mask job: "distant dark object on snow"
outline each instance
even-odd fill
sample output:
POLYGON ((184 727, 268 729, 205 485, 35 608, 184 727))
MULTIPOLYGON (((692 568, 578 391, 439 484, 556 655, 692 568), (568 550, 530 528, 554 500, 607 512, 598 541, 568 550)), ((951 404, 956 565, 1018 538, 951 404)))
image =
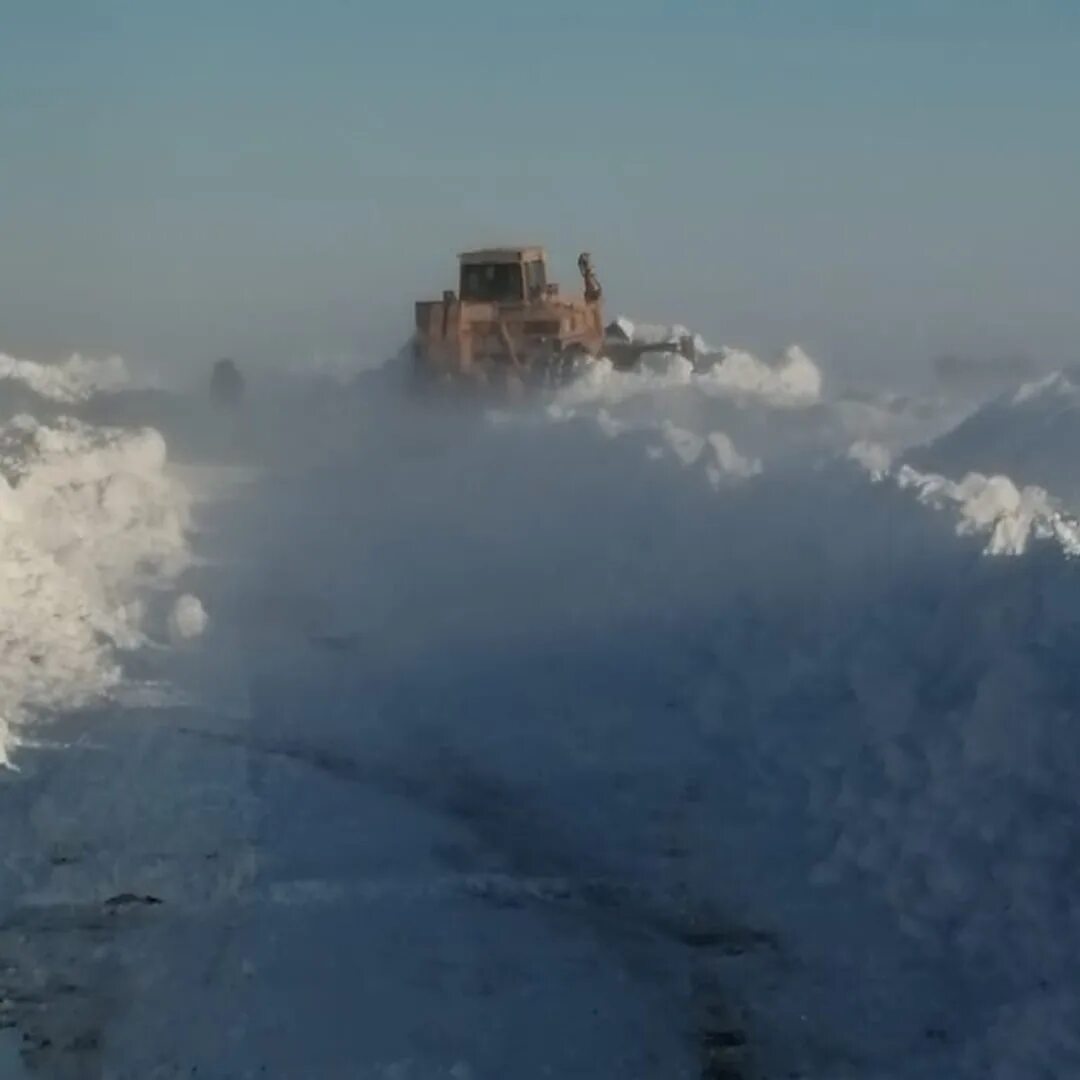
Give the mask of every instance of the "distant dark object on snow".
POLYGON ((211 396, 216 405, 234 409, 240 405, 244 390, 244 379, 235 362, 231 359, 220 359, 214 365, 211 378, 211 396))

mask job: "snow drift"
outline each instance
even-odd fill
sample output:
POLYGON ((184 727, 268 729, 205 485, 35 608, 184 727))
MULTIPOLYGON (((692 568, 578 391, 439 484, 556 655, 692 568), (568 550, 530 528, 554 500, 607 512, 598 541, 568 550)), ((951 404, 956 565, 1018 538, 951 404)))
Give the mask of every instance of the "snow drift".
MULTIPOLYGON (((589 404, 612 405, 635 398, 653 396, 671 390, 692 389, 706 395, 746 401, 758 400, 775 407, 797 407, 809 405, 820 399, 822 382, 819 369, 800 347, 792 346, 770 364, 748 352, 732 348, 713 349, 697 338, 699 352, 696 364, 680 355, 673 341, 672 351, 647 354, 639 370, 621 371, 603 359, 589 366, 581 376, 556 395, 556 406, 564 409, 589 404)), ((631 340, 655 344, 656 337, 652 333, 643 335, 631 334, 631 340)))
POLYGON ((605 359, 587 366, 573 382, 557 391, 545 409, 548 420, 595 424, 605 436, 641 442, 643 433, 654 433, 645 442, 649 456, 682 455, 673 443, 673 430, 687 433, 674 438, 684 447, 694 446, 693 439, 726 447, 719 460, 710 464, 709 478, 744 479, 777 469, 804 468, 811 463, 825 464, 845 454, 853 441, 887 447, 891 458, 947 430, 967 412, 955 402, 940 398, 921 398, 884 393, 828 395, 821 369, 799 345, 791 346, 769 362, 742 348, 715 348, 682 326, 666 327, 618 319, 621 334, 630 340, 648 344, 670 344, 672 349, 645 354, 638 368, 618 371, 605 359), (698 352, 694 363, 677 352, 677 341, 693 336, 698 352))
POLYGON ((1071 556, 1080 555, 1080 523, 1065 514, 1058 503, 1043 489, 1032 486, 1018 487, 1007 477, 970 473, 958 483, 937 475, 922 474, 908 466, 903 466, 896 477, 899 487, 915 489, 920 502, 937 507, 954 506, 959 516, 958 535, 987 534, 988 538, 985 551, 993 555, 1023 555, 1033 539, 1057 541, 1064 553, 1071 556))
POLYGON ((1001 473, 1015 478, 1018 482, 1043 487, 1080 507, 1080 470, 1075 466, 1080 459, 1080 369, 1068 368, 1014 388, 996 397, 937 439, 906 454, 904 460, 917 469, 959 476, 968 472, 1001 473))
POLYGON ((16 358, 0 353, 0 397, 6 383, 25 386, 44 399, 63 404, 72 404, 85 401, 99 393, 113 392, 129 385, 130 379, 126 364, 121 357, 115 356, 103 360, 74 355, 62 363, 48 364, 16 358))
MULTIPOLYGON (((900 1078, 1021 1076, 1027 1061, 1061 1076, 1076 1063, 1080 989, 1067 965, 1080 937, 1069 839, 1077 811, 1075 523, 1047 492, 983 468, 943 474, 907 465, 903 448, 865 440, 850 446, 862 420, 824 397, 824 386, 795 397, 757 369, 726 384, 668 354, 621 374, 600 362, 542 406, 496 412, 489 430, 391 412, 370 401, 356 404, 355 430, 364 434, 348 459, 304 481, 286 515, 300 524, 293 551, 285 532, 259 528, 277 588, 288 570, 332 629, 322 635, 329 651, 363 641, 340 670, 367 664, 381 690, 361 738, 352 709, 328 707, 329 740, 339 750, 372 738, 407 748, 443 741, 496 777, 500 813, 516 790, 542 828, 570 835, 601 857, 606 868, 657 887, 699 889, 726 911, 768 928, 779 939, 784 972, 730 960, 725 994, 752 1002, 764 1042, 816 1043, 760 1074, 900 1078), (842 460, 848 452, 881 482, 873 483, 842 460)), ((866 432, 913 430, 910 405, 872 406, 866 432)), ((284 725, 305 699, 274 712, 289 675, 265 692, 266 712, 284 725)))
POLYGON ((955 514, 957 535, 985 535, 987 555, 1022 555, 1035 541, 1050 541, 1068 556, 1080 555, 1080 524, 1073 510, 1080 505, 1080 477, 1075 466, 1080 450, 1080 390, 1070 372, 1058 372, 1012 389, 976 409, 943 434, 925 444, 897 451, 869 438, 858 439, 848 448, 847 457, 861 465, 876 481, 891 477, 900 488, 914 493, 921 504, 955 514))
MULTIPOLYGON (((149 591, 166 585, 186 566, 189 518, 186 492, 167 474, 165 442, 157 431, 98 428, 70 418, 47 426, 24 414, 0 426, 0 760, 6 760, 15 735, 28 718, 42 711, 78 707, 109 691, 120 679, 116 650, 133 648, 144 641, 145 600, 149 591)), ((53 394, 87 393, 89 383, 79 379, 39 382, 53 394)))
POLYGON ((970 472, 957 482, 939 474, 921 472, 906 463, 893 472, 891 455, 886 448, 870 442, 856 441, 849 449, 847 457, 867 471, 876 483, 891 478, 899 489, 914 492, 919 502, 936 510, 950 512, 955 515, 957 536, 986 536, 984 551, 987 555, 1023 555, 1035 541, 1049 541, 1069 557, 1080 555, 1080 522, 1066 511, 1061 502, 1040 487, 1030 485, 1019 487, 1007 476, 970 472))
MULTIPOLYGON (((619 603, 633 608, 631 627, 663 622, 638 666, 671 664, 681 675, 669 688, 678 705, 653 717, 691 760, 703 753, 717 791, 695 823, 699 836, 711 836, 717 854, 699 854, 720 876, 735 876, 750 910, 779 926, 785 939, 820 944, 823 970, 849 972, 839 1012, 815 1016, 821 1030, 846 1031, 853 987, 869 987, 889 935, 875 931, 876 958, 863 968, 849 958, 871 896, 883 901, 912 952, 897 967, 927 965, 942 998, 920 1000, 895 983, 887 1011, 895 1018, 941 1013, 946 1023, 923 1020, 923 1030, 947 1031, 946 1045, 906 1047, 861 1070, 823 1069, 805 1075, 999 1077, 1076 1074, 1080 1066, 1080 989, 1068 961, 1080 945, 1074 846, 1080 766, 1076 669, 1079 531, 1069 491, 1076 491, 1080 395, 1068 373, 1012 390, 917 451, 903 442, 941 422, 950 409, 884 398, 861 405, 779 390, 776 378, 728 376, 723 391, 673 353, 638 373, 618 373, 601 364, 555 398, 546 415, 575 432, 593 427, 603 443, 634 448, 649 487, 628 495, 621 516, 610 491, 592 499, 611 527, 592 525, 582 544, 603 552, 604 575, 619 584, 595 603, 612 621, 601 637, 619 639, 619 603), (647 469, 648 458, 670 461, 686 474, 708 465, 728 476, 722 498, 693 500, 656 489, 672 479, 647 469), (811 868, 797 898, 785 897, 773 860, 798 850, 811 868), (809 916, 815 891, 849 916, 827 930, 809 916), (848 455, 878 483, 833 467, 848 455), (728 450, 726 470, 709 457, 710 438, 728 450), (634 501, 651 502, 651 520, 628 509, 634 501), (731 820, 745 804, 754 808, 750 823, 731 820), (712 747, 695 750, 692 730, 712 747)), ((633 490, 619 462, 610 461, 610 488, 633 490)), ((619 740, 648 737, 625 724, 619 740)), ((773 989, 762 1012, 776 1010, 773 989)), ((598 708, 582 701, 575 716, 598 708)))

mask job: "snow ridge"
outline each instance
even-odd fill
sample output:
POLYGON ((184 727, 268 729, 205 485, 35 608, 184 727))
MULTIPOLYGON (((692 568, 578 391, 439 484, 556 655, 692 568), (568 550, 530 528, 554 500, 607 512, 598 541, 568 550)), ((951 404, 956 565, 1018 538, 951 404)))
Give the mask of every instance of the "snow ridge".
POLYGON ((639 370, 620 371, 606 358, 589 365, 576 380, 556 394, 555 404, 563 410, 589 404, 613 405, 637 397, 692 387, 707 396, 759 402, 775 407, 796 408, 812 405, 821 399, 822 377, 816 363, 798 346, 791 346, 770 364, 747 351, 725 347, 717 349, 684 327, 640 324, 621 316, 614 321, 620 336, 638 344, 671 344, 671 350, 646 353, 639 370), (692 362, 678 352, 678 342, 685 337, 693 339, 698 361, 692 362))
POLYGON ((957 519, 956 532, 960 536, 986 536, 984 554, 998 556, 1019 556, 1026 553, 1033 541, 1050 541, 1068 557, 1080 556, 1080 521, 1065 510, 1061 502, 1041 487, 1034 485, 1018 485, 1007 476, 970 471, 959 482, 937 473, 922 471, 905 463, 893 472, 890 452, 885 448, 869 441, 858 441, 849 448, 847 457, 867 471, 876 483, 892 478, 899 489, 913 492, 920 503, 936 510, 955 513, 957 519))
POLYGON ((1017 487, 1008 477, 969 473, 958 483, 938 475, 921 473, 907 465, 900 468, 895 480, 900 488, 914 490, 920 502, 938 509, 954 508, 958 515, 957 535, 987 535, 986 553, 994 555, 1023 555, 1033 539, 1055 541, 1067 556, 1080 556, 1080 522, 1064 513, 1057 502, 1044 489, 1034 486, 1017 487))
POLYGON ((186 491, 166 473, 166 448, 161 434, 151 429, 131 431, 94 427, 69 418, 49 427, 24 414, 0 426, 0 762, 6 762, 18 728, 37 711, 81 706, 107 692, 120 679, 114 650, 132 648, 143 642, 144 590, 171 582, 187 564, 188 499, 186 491))

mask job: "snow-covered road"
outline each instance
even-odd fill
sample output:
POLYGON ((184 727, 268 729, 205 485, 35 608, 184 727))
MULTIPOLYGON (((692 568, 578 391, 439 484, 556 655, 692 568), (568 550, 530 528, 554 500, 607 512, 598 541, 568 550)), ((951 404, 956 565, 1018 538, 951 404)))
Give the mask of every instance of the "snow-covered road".
MULTIPOLYGON (((420 438, 388 468, 371 469, 377 443, 336 463, 269 472, 207 511, 204 529, 215 558, 189 582, 215 616, 190 680, 204 707, 155 716, 141 768, 165 804, 180 790, 199 813, 227 791, 230 811, 219 820, 175 818, 178 837, 199 836, 204 863, 184 863, 175 882, 130 881, 126 890, 166 900, 146 912, 124 954, 135 960, 140 984, 112 1022, 107 1041, 122 1076, 168 1075, 326 1077, 758 1076, 802 1067, 810 1076, 928 1051, 946 1010, 935 966, 903 940, 876 903, 808 890, 811 868, 786 804, 770 807, 740 775, 753 762, 701 716, 710 684, 712 608, 728 580, 685 573, 686 558, 715 526, 700 519, 700 487, 667 474, 612 485, 613 460, 569 470, 583 448, 570 433, 536 474, 545 435, 505 443, 497 462, 471 422, 420 438), (478 452, 489 462, 462 487, 457 472, 478 452), (186 776, 155 776, 157 759, 185 762, 186 776), (183 899, 190 880, 212 901, 183 899), (647 525, 683 518, 686 532, 647 525), (807 936, 791 939, 792 907, 807 936)), ((730 537, 728 558, 749 558, 747 532, 730 537)), ((141 846, 169 848, 165 837, 146 835, 141 846)))
MULTIPOLYGON (((215 631, 186 676, 199 705, 76 716, 52 733, 63 749, 28 751, 16 805, 4 809, 26 849, 7 854, 29 885, 3 924, 0 953, 10 958, 11 1013, 36 1068, 115 1076, 445 1077, 522 1076, 699 1076, 703 1057, 735 1061, 744 1057, 745 1024, 696 955, 776 951, 771 936, 693 903, 678 884, 633 867, 638 855, 601 786, 611 780, 604 730, 650 680, 625 680, 618 657, 604 673, 566 646, 535 651, 486 633, 508 615, 505 568, 480 583, 442 559, 415 565, 448 606, 472 605, 460 649, 429 607, 402 605, 408 581, 384 581, 382 612, 364 581, 375 573, 378 542, 400 536, 402 505, 361 490, 343 504, 324 498, 336 475, 268 476, 208 509, 205 528, 216 544, 211 565, 191 577, 215 613, 215 631), (582 757, 569 776, 559 775, 568 740, 582 757), (264 536, 290 542, 252 545, 253 522, 264 536), (296 543, 307 552, 299 582, 288 582, 298 566, 296 543), (367 515, 363 538, 351 530, 357 511, 367 515), (581 696, 599 678, 584 718, 581 696)), ((677 804, 657 821, 671 858, 679 858, 677 804)), ((172 678, 184 681, 183 657, 172 660, 172 678)))
MULTIPOLYGON (((165 661, 191 704, 75 716, 53 733, 63 748, 24 755, 22 873, 31 884, 5 923, 2 954, 14 956, 13 1015, 42 1071, 103 1067, 111 1077, 315 1077, 754 1076, 761 1061, 833 1061, 789 973, 808 962, 743 895, 756 813, 730 785, 728 750, 710 745, 693 719, 694 672, 704 663, 691 585, 649 571, 627 522, 700 495, 688 485, 609 486, 609 465, 533 486, 529 502, 514 496, 538 444, 519 446, 471 482, 466 513, 453 474, 465 454, 422 438, 388 489, 384 470, 337 464, 267 473, 220 491, 202 510, 206 562, 185 580, 214 614, 201 648, 165 661), (63 929, 42 935, 42 919, 63 929)), ((771 833, 759 856, 771 887, 798 889, 805 866, 787 862, 771 833)), ((866 1010, 887 1012, 888 1000, 867 995, 866 1010)), ((899 979, 904 950, 884 961, 899 979)), ((469 440, 472 424, 445 434, 469 440)))
POLYGON ((909 1079, 1063 1076, 1080 1055, 1072 1034, 1079 999, 1066 959, 1079 933, 1070 900, 1073 799, 1077 580, 1061 549, 1006 522, 1024 558, 984 559, 987 537, 1015 507, 979 504, 979 517, 919 503, 900 484, 872 483, 839 452, 823 453, 838 411, 790 400, 752 369, 753 387, 769 399, 762 414, 675 381, 661 410, 623 384, 514 416, 403 406, 362 388, 292 400, 236 436, 260 463, 250 471, 191 461, 173 473, 194 494, 195 562, 174 585, 206 605, 206 633, 133 653, 112 703, 37 727, 18 749, 19 775, 0 784, 0 1068, 68 1078, 243 1077, 413 1080, 557 1077, 909 1079), (716 438, 714 406, 735 438, 716 438))

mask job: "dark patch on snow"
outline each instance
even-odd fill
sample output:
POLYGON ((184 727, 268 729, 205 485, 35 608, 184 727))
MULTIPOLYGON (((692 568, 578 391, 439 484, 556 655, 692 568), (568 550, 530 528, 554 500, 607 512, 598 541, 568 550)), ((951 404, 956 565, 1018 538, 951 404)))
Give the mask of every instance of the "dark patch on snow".
POLYGON ((321 634, 311 636, 311 643, 318 648, 331 653, 340 654, 348 654, 354 652, 359 647, 360 639, 359 634, 321 634))
POLYGON ((693 926, 687 927, 677 932, 675 936, 684 944, 693 949, 715 949, 728 956, 741 956, 751 951, 764 950, 775 952, 779 950, 779 941, 776 935, 768 932, 727 925, 709 928, 693 926))
POLYGON ((695 1016, 695 1039, 698 1050, 701 1080, 749 1080, 753 1076, 746 1022, 729 1006, 729 998, 713 974, 701 968, 694 974, 692 1004, 695 1016))
POLYGON ((105 909, 115 910, 139 906, 155 906, 160 905, 164 902, 159 898, 151 895, 140 895, 126 892, 110 897, 104 901, 105 909))
MULTIPOLYGON (((340 781, 372 787, 413 802, 464 825, 473 842, 442 845, 437 853, 442 861, 461 876, 463 893, 496 909, 511 910, 527 907, 550 911, 552 918, 570 918, 615 950, 628 969, 650 979, 663 976, 650 969, 649 951, 665 943, 689 950, 695 964, 757 952, 780 954, 782 946, 776 933, 743 925, 709 904, 694 903, 682 889, 665 889, 626 880, 554 824, 528 790, 482 770, 454 748, 432 741, 425 757, 413 757, 406 763, 376 755, 366 761, 340 751, 292 740, 275 740, 185 728, 187 734, 300 764, 340 781), (498 870, 489 872, 493 858, 498 870)), ((727 992, 715 980, 698 980, 687 1005, 703 1018, 695 1022, 693 1039, 699 1050, 702 1080, 749 1080, 747 1024, 732 1021, 727 992)), ((685 794, 690 801, 701 797, 700 787, 689 783, 685 794)))

